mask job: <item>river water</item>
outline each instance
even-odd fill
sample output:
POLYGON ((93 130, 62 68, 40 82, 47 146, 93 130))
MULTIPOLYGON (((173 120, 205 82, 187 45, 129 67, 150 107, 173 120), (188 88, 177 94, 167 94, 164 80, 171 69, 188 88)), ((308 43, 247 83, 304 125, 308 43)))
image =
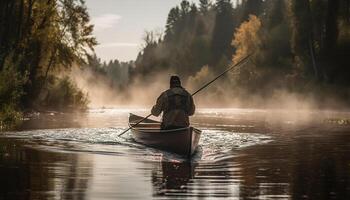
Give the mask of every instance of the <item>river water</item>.
POLYGON ((320 199, 350 199, 350 113, 329 111, 297 111, 240 109, 200 109, 191 120, 193 126, 203 130, 199 148, 192 159, 188 160, 174 154, 146 147, 133 141, 130 132, 121 137, 116 136, 127 128, 128 112, 147 116, 147 109, 91 109, 87 114, 65 114, 59 113, 33 114, 32 118, 25 121, 19 131, 6 132, 0 133, 0 199, 153 199, 320 199))

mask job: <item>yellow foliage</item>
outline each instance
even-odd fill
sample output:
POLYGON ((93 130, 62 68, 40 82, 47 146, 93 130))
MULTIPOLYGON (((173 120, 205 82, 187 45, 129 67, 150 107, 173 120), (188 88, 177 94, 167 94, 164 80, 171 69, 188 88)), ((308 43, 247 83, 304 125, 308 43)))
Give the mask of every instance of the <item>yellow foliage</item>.
POLYGON ((234 34, 234 40, 233 38, 232 44, 236 49, 235 55, 234 55, 232 60, 235 64, 237 62, 250 53, 251 53, 258 48, 261 44, 261 40, 259 36, 259 34, 261 27, 261 21, 258 17, 254 15, 250 15, 248 21, 242 23, 239 28, 237 28, 235 33, 234 34))
POLYGON ((204 65, 199 72, 197 72, 194 76, 190 76, 188 79, 187 84, 188 85, 191 87, 196 87, 191 89, 195 89, 197 87, 199 87, 209 81, 212 77, 212 73, 211 73, 208 65, 204 65))

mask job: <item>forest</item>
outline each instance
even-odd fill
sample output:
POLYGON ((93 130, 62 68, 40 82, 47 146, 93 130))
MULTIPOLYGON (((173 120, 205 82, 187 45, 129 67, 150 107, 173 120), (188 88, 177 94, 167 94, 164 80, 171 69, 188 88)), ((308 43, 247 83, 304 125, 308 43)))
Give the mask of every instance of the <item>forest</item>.
POLYGON ((321 104, 327 96, 345 102, 349 100, 349 87, 350 80, 347 62, 350 52, 350 0, 310 0, 306 1, 290 0, 245 0, 241 1, 219 0, 215 1, 201 0, 199 6, 184 0, 181 4, 171 9, 167 19, 164 35, 147 32, 145 39, 145 48, 139 54, 135 62, 135 72, 145 77, 161 71, 169 71, 181 75, 190 86, 197 87, 210 79, 210 77, 224 70, 232 61, 236 62, 249 53, 253 53, 249 63, 229 75, 220 84, 216 84, 210 93, 214 96, 229 96, 228 101, 237 96, 240 100, 249 99, 253 96, 263 99, 267 99, 282 91, 304 95, 313 95, 321 104))
MULTIPOLYGON (((248 54, 252 53, 249 62, 233 71, 218 83, 211 87, 209 93, 213 96, 225 96, 228 102, 234 98, 252 100, 252 96, 264 99, 272 98, 281 91, 303 95, 314 96, 321 106, 329 96, 347 105, 350 95, 350 70, 347 64, 350 53, 350 0, 241 0, 237 1, 227 0, 200 0, 199 5, 183 0, 179 5, 175 5, 169 12, 163 32, 145 31, 143 48, 133 62, 121 62, 114 60, 104 64, 94 53, 94 48, 98 43, 93 34, 93 27, 84 0, 1 0, 0 7, 0 123, 12 124, 22 118, 24 112, 51 110, 70 111, 84 111, 88 108, 90 94, 80 88, 70 76, 70 71, 74 68, 90 72, 89 80, 98 77, 106 80, 111 91, 116 91, 120 95, 127 93, 130 86, 137 80, 151 81, 155 74, 175 73, 181 76, 186 86, 196 88, 222 71, 232 62, 236 62, 248 54)), ((247 106, 256 106, 254 103, 247 106)))

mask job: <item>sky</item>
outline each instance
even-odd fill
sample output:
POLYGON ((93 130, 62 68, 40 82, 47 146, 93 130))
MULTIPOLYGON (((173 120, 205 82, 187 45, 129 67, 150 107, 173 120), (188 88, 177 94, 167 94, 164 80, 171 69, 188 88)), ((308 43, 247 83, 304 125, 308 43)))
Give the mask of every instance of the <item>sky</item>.
MULTIPOLYGON (((164 31, 166 21, 169 10, 173 7, 180 4, 181 0, 86 0, 86 4, 91 18, 91 22, 95 25, 94 32, 99 44, 95 49, 97 56, 101 58, 104 61, 108 61, 112 59, 116 59, 123 61, 135 60, 142 46, 142 39, 146 31, 164 31)), ((199 0, 193 0, 189 2, 199 3, 199 0)))

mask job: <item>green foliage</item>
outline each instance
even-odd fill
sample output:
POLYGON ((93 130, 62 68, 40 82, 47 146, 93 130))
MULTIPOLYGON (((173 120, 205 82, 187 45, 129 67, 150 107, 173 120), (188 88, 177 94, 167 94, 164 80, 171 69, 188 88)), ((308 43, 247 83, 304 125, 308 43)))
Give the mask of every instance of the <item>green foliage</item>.
POLYGON ((15 105, 19 102, 20 98, 23 94, 23 85, 24 85, 26 81, 26 77, 21 77, 19 73, 17 72, 12 68, 5 68, 1 71, 0 76, 0 103, 1 105, 10 103, 15 105))
POLYGON ((22 112, 18 111, 17 112, 18 108, 11 104, 4 104, 0 112, 0 131, 5 130, 11 129, 13 128, 20 123, 20 119, 21 120, 23 115, 22 112))
POLYGON ((311 68, 310 47, 309 45, 311 40, 312 32, 312 24, 309 1, 304 1, 292 0, 290 3, 290 7, 292 18, 292 37, 291 39, 292 49, 295 56, 295 63, 296 69, 298 74, 302 75, 302 76, 312 72, 311 68))
MULTIPOLYGON (((89 56, 97 42, 92 33, 93 29, 93 25, 89 24, 90 20, 84 0, 49 0, 45 1, 29 0, 0 0, 0 75, 2 79, 0 81, 0 96, 1 115, 13 116, 13 118, 17 118, 14 113, 23 109, 41 108, 39 97, 45 96, 43 88, 49 87, 47 82, 49 78, 55 78, 56 74, 63 74, 65 69, 70 67, 75 63, 86 63, 89 56)), ((75 88, 65 92, 67 96, 71 91, 74 98, 74 104, 67 100, 61 101, 70 104, 66 106, 77 105, 80 110, 83 106, 79 106, 86 104, 85 96, 78 92, 75 87, 68 84, 66 88, 75 88)), ((63 86, 57 88, 66 89, 63 86)))
POLYGON ((266 7, 267 5, 267 13, 265 17, 260 17, 263 23, 261 34, 262 44, 261 48, 259 50, 259 60, 255 60, 259 65, 263 65, 267 68, 271 68, 275 71, 283 71, 286 73, 290 73, 291 68, 292 64, 291 60, 292 58, 292 53, 290 40, 291 36, 291 30, 287 7, 285 3, 287 1, 281 0, 283 1, 268 1, 266 7))
POLYGON ((230 0, 217 0, 215 5, 214 10, 216 14, 215 18, 215 22, 211 44, 211 49, 212 53, 211 60, 210 64, 215 65, 221 60, 222 56, 231 57, 232 53, 234 52, 232 46, 230 45, 234 31, 238 24, 233 15, 234 10, 230 0))
POLYGON ((146 36, 153 36, 153 37, 145 37, 145 46, 138 56, 135 62, 136 67, 135 70, 136 74, 134 75, 140 74, 143 76, 147 76, 155 72, 164 71, 171 71, 185 76, 189 76, 194 74, 210 61, 211 53, 211 37, 215 20, 214 6, 208 1, 202 1, 200 10, 194 5, 185 0, 179 5, 171 9, 168 16, 164 38, 160 37, 158 38, 153 35, 159 35, 152 32, 146 33, 146 36), (146 38, 157 38, 152 40, 146 38))
POLYGON ((66 76, 62 78, 55 78, 49 83, 48 88, 47 94, 44 100, 45 104, 44 104, 47 108, 56 110, 72 112, 70 111, 85 111, 89 102, 88 98, 88 94, 83 93, 77 86, 69 77, 66 76))
POLYGON ((0 2, 0 10, 4 12, 4 17, 0 18, 0 44, 3 48, 0 49, 0 71, 7 63, 11 66, 18 66, 17 69, 23 77, 26 73, 29 79, 24 88, 25 94, 22 99, 25 107, 30 107, 32 102, 40 95, 41 89, 45 82, 50 72, 55 73, 60 71, 64 68, 70 67, 73 63, 79 63, 86 62, 89 55, 88 49, 93 50, 93 46, 97 44, 96 39, 92 36, 93 26, 89 24, 89 16, 84 1, 78 0, 65 0, 61 1, 57 0, 40 1, 28 0, 5 0, 0 2), (38 80, 45 80, 43 82, 38 80))
POLYGON ((5 129, 10 128, 16 125, 19 120, 20 120, 22 115, 20 111, 19 103, 20 99, 23 94, 23 86, 26 81, 26 77, 21 77, 19 73, 12 68, 4 68, 0 74, 0 106, 1 104, 0 111, 0 129, 5 129))

